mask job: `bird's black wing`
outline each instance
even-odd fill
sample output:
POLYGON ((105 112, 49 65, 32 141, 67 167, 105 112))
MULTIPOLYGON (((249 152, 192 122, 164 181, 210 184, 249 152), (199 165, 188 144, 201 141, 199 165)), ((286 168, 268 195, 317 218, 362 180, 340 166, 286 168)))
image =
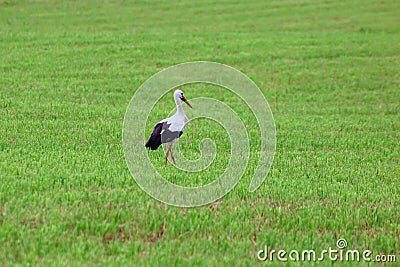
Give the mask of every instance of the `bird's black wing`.
POLYGON ((150 137, 147 142, 146 141, 145 147, 150 148, 153 150, 156 150, 161 144, 161 132, 163 128, 163 124, 166 124, 166 122, 161 122, 157 124, 156 124, 152 133, 150 137))

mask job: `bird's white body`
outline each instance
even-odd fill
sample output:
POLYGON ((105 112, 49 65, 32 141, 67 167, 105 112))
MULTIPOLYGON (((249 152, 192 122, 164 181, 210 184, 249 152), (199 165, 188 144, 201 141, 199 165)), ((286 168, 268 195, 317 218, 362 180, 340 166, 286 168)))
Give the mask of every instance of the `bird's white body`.
MULTIPOLYGON (((180 113, 179 109, 174 115, 165 119, 160 121, 159 123, 167 122, 167 124, 171 126, 168 127, 169 130, 173 132, 180 131, 184 132, 185 127, 189 122, 189 121, 186 115, 183 110, 180 113)), ((163 132, 162 130, 161 135, 163 132)))

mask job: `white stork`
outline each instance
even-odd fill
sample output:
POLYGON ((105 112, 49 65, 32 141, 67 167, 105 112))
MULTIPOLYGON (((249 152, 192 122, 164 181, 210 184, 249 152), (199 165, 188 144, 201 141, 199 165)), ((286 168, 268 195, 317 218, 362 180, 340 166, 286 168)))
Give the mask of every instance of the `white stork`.
POLYGON ((171 148, 172 146, 182 134, 185 128, 189 121, 182 107, 181 100, 185 102, 191 109, 192 107, 188 101, 181 90, 176 90, 174 93, 174 98, 177 108, 177 112, 172 116, 160 121, 156 124, 152 133, 150 137, 145 145, 145 147, 155 150, 163 143, 168 143, 168 148, 166 154, 166 158, 165 167, 168 162, 168 157, 170 153, 175 166, 176 164, 171 148))

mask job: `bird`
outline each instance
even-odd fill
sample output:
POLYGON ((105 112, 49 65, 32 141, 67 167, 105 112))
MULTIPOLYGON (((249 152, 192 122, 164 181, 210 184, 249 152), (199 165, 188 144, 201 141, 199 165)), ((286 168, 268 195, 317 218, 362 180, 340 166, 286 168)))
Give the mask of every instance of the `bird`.
POLYGON ((176 164, 175 159, 173 155, 171 150, 172 146, 178 139, 182 134, 189 122, 189 120, 186 115, 183 109, 181 101, 185 102, 191 109, 192 107, 188 100, 185 98, 184 93, 180 90, 174 90, 174 99, 177 109, 176 113, 170 117, 167 118, 160 121, 156 124, 152 133, 145 145, 145 147, 155 151, 161 144, 166 143, 168 147, 166 155, 165 167, 168 163, 168 159, 169 153, 175 166, 176 164))

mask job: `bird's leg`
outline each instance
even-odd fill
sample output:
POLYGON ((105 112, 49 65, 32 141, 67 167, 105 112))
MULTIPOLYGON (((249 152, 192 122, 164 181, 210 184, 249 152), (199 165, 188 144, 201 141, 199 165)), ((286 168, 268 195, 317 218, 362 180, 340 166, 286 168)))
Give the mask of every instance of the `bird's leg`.
POLYGON ((168 147, 170 154, 173 161, 174 165, 176 165, 175 159, 172 152, 172 147, 173 143, 170 143, 168 144, 169 148, 168 147))
POLYGON ((168 156, 170 152, 170 148, 171 148, 169 144, 168 143, 168 148, 166 153, 166 157, 165 166, 167 166, 168 162, 168 156))
POLYGON ((175 166, 176 166, 176 164, 175 159, 173 155, 172 150, 170 151, 171 157, 172 159, 175 166))

